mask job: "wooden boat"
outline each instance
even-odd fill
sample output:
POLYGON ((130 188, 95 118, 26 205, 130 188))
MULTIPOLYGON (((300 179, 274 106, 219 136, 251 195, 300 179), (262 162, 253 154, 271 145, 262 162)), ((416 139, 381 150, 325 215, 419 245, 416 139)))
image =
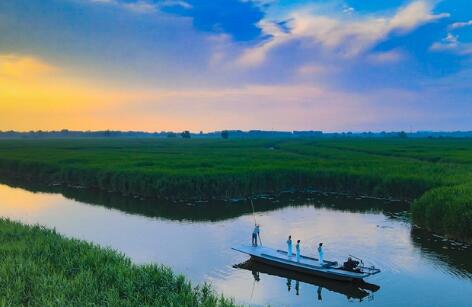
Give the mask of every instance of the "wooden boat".
POLYGON ((324 265, 320 265, 318 259, 301 255, 299 262, 294 254, 290 256, 284 251, 261 246, 255 246, 241 245, 241 246, 231 248, 236 251, 250 255, 254 260, 274 266, 304 274, 344 281, 360 281, 369 276, 379 273, 381 271, 374 267, 366 267, 362 266, 358 267, 356 271, 347 270, 334 261, 324 261, 324 265))
POLYGON ((259 278, 258 273, 266 274, 287 279, 287 284, 289 292, 292 285, 291 281, 293 280, 313 285, 318 287, 318 294, 320 299, 322 289, 326 289, 337 293, 345 295, 348 299, 352 298, 362 300, 380 289, 380 286, 373 284, 367 283, 363 281, 359 282, 343 282, 306 274, 300 273, 290 270, 284 269, 250 259, 242 263, 232 266, 235 268, 252 271, 254 278, 259 278))

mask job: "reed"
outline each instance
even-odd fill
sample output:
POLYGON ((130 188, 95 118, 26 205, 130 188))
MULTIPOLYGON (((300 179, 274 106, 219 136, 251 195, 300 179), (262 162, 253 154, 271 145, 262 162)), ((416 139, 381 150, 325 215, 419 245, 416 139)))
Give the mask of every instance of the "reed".
POLYGON ((444 187, 437 188, 427 192, 421 197, 413 203, 412 210, 412 214, 414 221, 435 232, 446 234, 454 238, 466 241, 472 241, 472 184, 469 183, 461 185, 444 187))
POLYGON ((0 255, 2 260, 0 264, 0 306, 18 306, 22 305, 35 306, 197 306, 234 306, 232 300, 216 295, 209 285, 194 286, 181 275, 175 275, 169 268, 155 265, 135 265, 126 257, 110 249, 104 249, 83 241, 67 239, 50 230, 37 226, 27 226, 0 218, 0 255))

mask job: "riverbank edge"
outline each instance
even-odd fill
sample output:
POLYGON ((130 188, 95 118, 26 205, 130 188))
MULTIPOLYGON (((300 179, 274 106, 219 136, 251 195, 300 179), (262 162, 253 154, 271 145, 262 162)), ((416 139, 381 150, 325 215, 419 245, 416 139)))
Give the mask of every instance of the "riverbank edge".
POLYGON ((158 173, 124 172, 90 168, 82 168, 66 167, 35 161, 28 161, 4 159, 0 158, 0 177, 13 178, 18 178, 26 182, 40 182, 51 186, 58 185, 81 188, 88 188, 130 196, 171 200, 169 201, 222 199, 245 198, 259 194, 278 194, 285 191, 300 192, 313 190, 396 200, 412 201, 439 184, 420 178, 406 178, 383 176, 372 176, 361 174, 320 169, 291 169, 251 170, 240 172, 184 175, 174 175, 158 173))
POLYGON ((432 232, 447 236, 452 239, 468 242, 472 242, 472 217, 451 207, 450 214, 422 214, 422 212, 430 212, 432 208, 441 208, 433 211, 445 212, 441 209, 442 204, 431 199, 424 201, 423 196, 434 190, 443 188, 439 185, 425 180, 417 180, 383 177, 368 177, 356 174, 345 173, 320 170, 276 170, 264 172, 241 173, 235 174, 220 174, 203 176, 170 176, 162 174, 144 175, 137 173, 123 173, 91 169, 79 169, 59 167, 34 161, 20 161, 0 159, 0 176, 5 177, 20 178, 26 182, 40 182, 44 184, 69 186, 100 190, 108 192, 119 193, 125 196, 132 196, 148 198, 160 198, 173 201, 212 199, 246 198, 258 194, 277 194, 283 191, 300 191, 313 190, 389 199, 396 199, 411 202, 412 222, 427 229, 432 232), (453 223, 449 221, 461 221, 461 223, 453 223))
POLYGON ((0 305, 46 305, 69 306, 75 305, 120 306, 126 305, 137 306, 235 306, 233 300, 217 295, 210 285, 194 286, 183 276, 173 273, 171 269, 158 265, 135 265, 131 260, 115 250, 100 247, 85 241, 67 238, 51 230, 38 225, 31 226, 0 218, 0 255, 2 260, 0 264, 0 305))

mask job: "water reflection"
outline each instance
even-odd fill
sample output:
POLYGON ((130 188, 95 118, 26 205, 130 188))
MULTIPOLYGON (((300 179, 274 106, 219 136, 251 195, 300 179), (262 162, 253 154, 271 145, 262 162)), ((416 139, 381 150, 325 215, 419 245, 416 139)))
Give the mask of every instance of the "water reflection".
POLYGON ((315 286, 316 292, 314 292, 316 300, 323 301, 323 289, 341 294, 343 294, 348 300, 355 299, 361 301, 367 298, 373 299, 373 293, 379 290, 380 286, 364 282, 353 283, 347 282, 341 282, 312 276, 278 268, 266 264, 251 260, 249 260, 233 266, 236 268, 251 271, 255 281, 260 283, 260 273, 279 277, 285 280, 288 292, 292 292, 292 284, 294 284, 294 292, 296 296, 300 295, 300 282, 301 282, 315 286))
MULTIPOLYGON (((80 202, 115 209, 131 214, 170 220, 200 222, 214 222, 227 220, 252 213, 251 207, 246 200, 195 202, 176 203, 163 200, 141 199, 130 197, 125 197, 119 194, 95 190, 81 189, 59 186, 50 186, 34 183, 29 183, 13 178, 2 178, 0 182, 33 192, 50 193, 61 193, 64 197, 80 202)), ((255 208, 257 212, 261 213, 289 207, 302 207, 311 206, 317 208, 325 208, 358 213, 383 213, 388 219, 409 223, 408 203, 404 202, 329 193, 314 192, 310 193, 283 193, 277 197, 262 195, 257 198, 255 208)), ((472 253, 472 246, 458 242, 450 241, 442 237, 434 235, 417 227, 411 227, 411 242, 427 257, 450 266, 450 273, 465 277, 472 278, 472 263, 468 258, 472 253)), ((20 200, 10 200, 9 203, 15 202, 14 211, 22 210, 28 212, 44 210, 48 203, 53 202, 54 196, 50 194, 43 194, 44 201, 40 202, 32 195, 25 194, 20 200)), ((377 225, 381 228, 387 228, 391 226, 377 225)))
MULTIPOLYGON (((171 220, 201 222, 215 222, 235 218, 243 215, 252 213, 252 209, 247 200, 241 199, 226 201, 217 200, 209 201, 198 201, 177 203, 164 200, 148 199, 142 199, 135 197, 125 197, 120 194, 96 190, 82 189, 59 186, 47 186, 39 184, 27 183, 20 180, 1 178, 0 183, 34 192, 53 193, 59 193, 67 198, 81 202, 119 210, 125 212, 150 217, 157 217, 171 220)), ((360 213, 367 212, 377 213, 384 212, 391 218, 396 218, 408 208, 409 204, 405 202, 393 201, 388 200, 319 192, 312 192, 308 193, 283 193, 277 196, 265 195, 256 196, 255 212, 266 212, 287 207, 312 206, 318 208, 331 208, 337 210, 360 213)))
POLYGON ((57 187, 39 187, 11 184, 24 189, 14 189, 0 184, 0 215, 25 223, 46 225, 67 236, 85 240, 121 251, 137 263, 157 263, 167 265, 198 283, 211 282, 217 291, 235 298, 238 303, 279 306, 305 306, 315 303, 322 303, 326 306, 345 306, 352 303, 364 302, 375 297, 369 304, 377 306, 467 306, 470 302, 472 279, 466 277, 471 270, 470 249, 462 250, 450 249, 448 243, 427 233, 418 233, 410 224, 408 215, 401 203, 325 194, 294 195, 286 193, 276 200, 268 196, 260 197, 255 203, 257 221, 261 224, 264 243, 275 248, 285 248, 287 233, 303 242, 302 253, 314 256, 317 242, 325 242, 327 258, 339 260, 350 254, 362 257, 366 262, 382 269, 382 273, 369 279, 369 282, 381 285, 382 289, 359 287, 353 289, 320 280, 307 280, 299 276, 290 276, 258 268, 249 270, 233 268, 233 264, 243 262, 247 257, 231 250, 233 246, 250 241, 253 223, 250 205, 245 202, 177 204, 121 197, 117 195, 57 187), (53 192, 63 194, 33 193, 24 190, 39 192, 53 192))
MULTIPOLYGON (((411 229, 411 239, 415 247, 419 248, 424 257, 431 259, 433 263, 439 263, 447 264, 447 272, 461 277, 472 278, 472 263, 471 259, 472 255, 472 246, 468 244, 447 239, 441 236, 433 234, 418 227, 414 226, 411 229)), ((442 269, 440 265, 438 269, 442 269)))

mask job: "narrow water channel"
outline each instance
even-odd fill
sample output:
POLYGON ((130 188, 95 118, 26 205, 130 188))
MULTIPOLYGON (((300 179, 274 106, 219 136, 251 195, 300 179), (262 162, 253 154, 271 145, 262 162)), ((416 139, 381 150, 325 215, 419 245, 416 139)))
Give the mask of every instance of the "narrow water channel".
POLYGON ((365 264, 372 264, 381 269, 381 273, 366 280, 372 285, 365 290, 348 284, 290 275, 285 272, 247 261, 248 257, 231 250, 232 246, 249 242, 254 221, 250 206, 244 202, 221 204, 168 204, 136 199, 127 199, 111 194, 77 190, 44 190, 32 188, 20 188, 2 184, 0 188, 0 216, 30 224, 38 224, 55 229, 66 236, 85 240, 115 249, 129 256, 135 263, 157 263, 167 265, 195 282, 211 282, 217 290, 243 304, 282 306, 305 306, 322 303, 326 306, 339 306, 355 304, 374 306, 470 306, 472 298, 472 247, 424 232, 410 224, 405 204, 400 203, 335 195, 315 194, 301 197, 288 195, 278 199, 267 199, 256 201, 256 217, 261 226, 261 235, 264 245, 284 249, 287 235, 302 241, 302 254, 314 255, 317 242, 324 242, 326 259, 342 261, 350 254, 364 259, 365 264))

